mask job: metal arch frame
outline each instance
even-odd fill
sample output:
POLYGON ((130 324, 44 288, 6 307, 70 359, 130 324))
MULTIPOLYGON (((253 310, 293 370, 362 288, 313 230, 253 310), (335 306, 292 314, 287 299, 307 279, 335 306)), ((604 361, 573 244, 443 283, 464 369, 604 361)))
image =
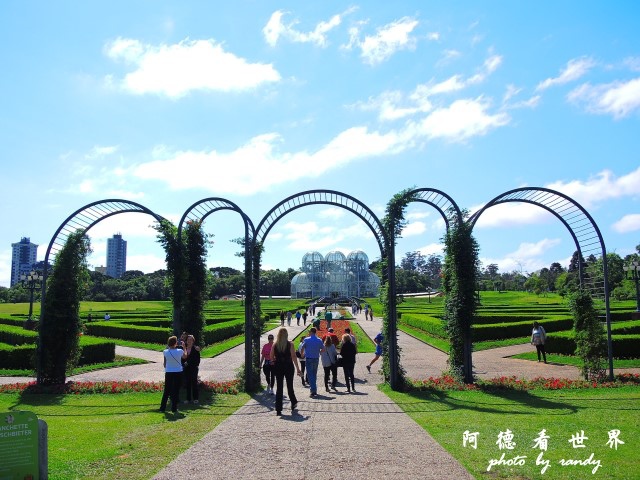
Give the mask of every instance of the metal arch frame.
POLYGON ((366 223, 372 232, 378 243, 381 253, 384 253, 389 240, 384 228, 375 214, 365 205, 354 197, 334 190, 316 189, 301 192, 290 196, 286 198, 273 207, 261 220, 256 229, 256 240, 258 243, 263 241, 271 229, 277 222, 281 218, 292 211, 307 205, 317 205, 321 204, 341 207, 353 213, 366 223), (344 203, 340 203, 338 199, 345 199, 361 207, 360 211, 355 209, 351 206, 344 203), (313 196, 313 199, 305 200, 287 206, 287 204, 305 196, 313 196), (329 196, 329 198, 322 198, 325 196, 329 196))
MULTIPOLYGON (((440 214, 444 220, 447 232, 450 228, 450 223, 446 212, 451 211, 455 214, 455 220, 458 225, 461 225, 463 221, 463 216, 459 207, 452 197, 440 190, 429 188, 417 188, 407 193, 407 197, 411 198, 413 202, 425 203, 436 209, 440 214)), ((471 330, 469 328, 464 330, 463 357, 463 374, 466 382, 472 383, 473 379, 472 348, 471 330)), ((395 261, 395 243, 394 241, 393 251, 394 263, 395 261)), ((396 327, 394 319, 394 329, 396 327)))
POLYGON ((41 295, 41 304, 40 321, 44 310, 44 306, 46 291, 46 285, 49 267, 49 258, 52 252, 55 254, 61 249, 70 234, 81 230, 86 234, 94 225, 107 218, 120 213, 142 213, 149 214, 159 222, 165 219, 139 203, 121 199, 106 199, 93 202, 84 206, 74 212, 63 221, 54 234, 48 246, 44 260, 44 268, 41 295))
POLYGON ((435 208, 441 215, 445 223, 447 231, 450 228, 449 219, 447 216, 446 211, 453 210, 456 216, 457 222, 461 223, 463 219, 461 211, 454 199, 441 190, 429 188, 417 188, 407 193, 407 196, 412 197, 415 202, 425 203, 435 208))
MULTIPOLYGON (((469 218, 468 222, 474 227, 478 219, 484 211, 491 207, 499 204, 519 202, 526 203, 538 206, 553 214, 566 227, 573 239, 579 255, 579 275, 580 285, 586 287, 582 263, 586 251, 593 253, 598 251, 598 245, 603 262, 603 281, 602 287, 605 303, 609 373, 609 379, 613 381, 613 358, 611 332, 611 322, 609 298, 608 269, 605 243, 596 223, 588 212, 577 202, 563 193, 543 187, 523 187, 510 190, 494 198, 469 218)), ((596 295, 600 289, 594 281, 591 285, 587 286, 592 296, 596 295)))
MULTIPOLYGON (((300 192, 286 198, 273 207, 262 219, 258 225, 253 244, 262 243, 273 226, 282 218, 292 211, 307 205, 333 205, 343 208, 359 217, 372 231, 380 249, 381 256, 387 258, 387 279, 390 293, 395 299, 395 260, 393 255, 394 249, 393 240, 373 211, 354 197, 334 190, 319 189, 300 192)), ((390 384, 393 389, 399 388, 398 367, 399 367, 396 353, 397 343, 393 334, 388 341, 390 369, 390 384)), ((395 329, 397 315, 395 302, 390 302, 389 311, 389 327, 395 329)), ((259 272, 253 274, 259 277, 259 272)), ((258 282, 255 289, 259 289, 258 282)))
MULTIPOLYGON (((194 203, 187 209, 181 218, 178 227, 179 249, 182 244, 182 233, 185 222, 189 220, 198 220, 202 222, 210 215, 218 211, 227 210, 234 211, 240 214, 245 228, 244 244, 245 252, 245 304, 245 379, 247 391, 251 391, 253 386, 251 383, 253 378, 252 371, 252 331, 253 327, 252 310, 254 295, 252 284, 252 251, 255 235, 255 228, 250 218, 234 203, 226 199, 218 197, 209 197, 194 203)), ((173 326, 176 332, 179 328, 179 312, 174 305, 173 326)))

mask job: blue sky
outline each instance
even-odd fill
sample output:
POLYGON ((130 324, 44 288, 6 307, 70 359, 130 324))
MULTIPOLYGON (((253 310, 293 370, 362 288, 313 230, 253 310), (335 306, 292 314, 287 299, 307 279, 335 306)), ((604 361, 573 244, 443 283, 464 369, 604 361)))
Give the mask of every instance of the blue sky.
MULTIPOLYGON (((640 29, 640 6, 633 2, 364 2, 196 2, 192 1, 28 2, 7 0, 0 3, 0 121, 2 205, 0 239, 0 285, 9 285, 11 244, 26 235, 39 245, 39 260, 59 224, 76 209, 101 198, 131 199, 176 222, 189 205, 208 196, 224 197, 238 204, 257 224, 272 206, 291 194, 314 188, 335 189, 360 199, 382 217, 386 203, 396 192, 411 186, 443 189, 462 207, 472 211, 507 190, 524 186, 548 187, 570 195, 590 212, 601 230, 608 250, 626 256, 640 241, 640 29)), ((501 271, 532 272, 557 260, 566 266, 575 248, 567 231, 540 210, 520 207, 488 209, 475 229, 483 264, 498 263, 501 271)), ((363 249, 372 260, 379 256, 375 241, 354 215, 333 208, 309 206, 283 217, 267 238, 264 268, 298 267, 304 252, 363 249)), ((106 238, 119 231, 128 242, 128 268, 150 272, 163 267, 164 254, 154 239, 150 216, 131 214, 106 219, 89 232, 94 250, 89 262, 94 266, 105 265, 106 238)), ((413 205, 408 211, 409 224, 398 244, 398 259, 407 251, 440 253, 443 224, 435 210, 413 205)), ((240 220, 228 212, 209 216, 204 229, 215 235, 208 266, 241 266, 230 239, 243 235, 240 220)))

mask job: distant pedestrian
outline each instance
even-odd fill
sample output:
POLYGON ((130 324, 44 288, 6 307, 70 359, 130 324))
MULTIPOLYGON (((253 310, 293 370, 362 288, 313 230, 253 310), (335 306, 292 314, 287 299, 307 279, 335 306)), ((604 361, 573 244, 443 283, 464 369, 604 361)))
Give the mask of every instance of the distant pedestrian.
POLYGON ((382 345, 383 339, 382 332, 378 333, 374 339, 374 342, 376 346, 375 349, 375 355, 373 359, 371 361, 366 367, 369 373, 371 372, 371 366, 379 359, 383 352, 382 345))
POLYGON ((319 317, 316 317, 312 323, 313 328, 317 329, 316 330, 316 331, 320 330, 321 321, 319 317))
POLYGON ((327 329, 331 328, 331 324, 333 317, 332 313, 327 307, 325 310, 325 320, 327 324, 327 329))
POLYGON ((317 330, 313 326, 310 330, 310 335, 304 342, 302 354, 306 357, 306 367, 310 388, 310 396, 313 397, 317 394, 317 373, 320 354, 324 347, 321 339, 317 337, 317 330))
POLYGON ((287 322, 288 326, 291 326, 292 314, 292 312, 291 311, 287 311, 286 315, 287 317, 287 322))
POLYGON ((87 322, 91 322, 92 320, 92 315, 90 312, 87 317, 87 322))
POLYGON ((369 318, 372 322, 374 319, 373 309, 370 306, 369 309, 369 318))
POLYGON ((369 310, 367 306, 366 305, 364 310, 365 316, 365 320, 368 320, 369 318, 369 310))
POLYGON ((355 392, 355 387, 354 368, 356 361, 356 348, 352 341, 350 334, 345 333, 342 338, 340 353, 342 358, 342 364, 348 393, 355 392))
POLYGON ((299 310, 297 310, 295 315, 296 317, 297 324, 299 327, 300 323, 300 320, 302 315, 301 314, 299 310))
POLYGON ((307 311, 306 311, 302 314, 303 324, 305 327, 306 325, 306 323, 308 315, 307 311))
POLYGON ((285 318, 285 314, 284 310, 281 310, 280 313, 280 318, 282 328, 284 326, 285 318))
POLYGON ((537 353, 538 361, 539 363, 541 360, 541 354, 545 364, 547 363, 545 348, 546 338, 546 333, 543 327, 537 322, 537 321, 533 323, 533 327, 531 339, 531 344, 535 345, 537 353))
POLYGON ((288 340, 288 333, 286 328, 281 328, 278 332, 276 342, 271 350, 270 357, 271 362, 274 368, 276 379, 276 402, 275 400, 276 414, 280 417, 283 405, 283 383, 286 379, 288 395, 291 405, 292 414, 297 406, 297 399, 293 388, 294 366, 299 376, 301 373, 293 343, 288 340))
POLYGON ((334 346, 338 346, 340 342, 340 340, 336 334, 335 335, 334 330, 333 328, 329 328, 327 332, 322 338, 323 344, 327 338, 329 338, 334 346))
POLYGON ((192 335, 188 335, 187 338, 185 352, 186 356, 183 362, 183 375, 185 380, 186 390, 186 398, 185 403, 189 403, 193 400, 195 404, 199 404, 199 392, 198 379, 200 360, 201 360, 200 349, 195 343, 195 337, 192 335))
POLYGON ((163 395, 161 400, 160 411, 165 413, 167 401, 170 397, 172 412, 177 413, 179 398, 179 390, 181 385, 183 368, 181 359, 186 358, 186 353, 181 348, 177 348, 177 336, 172 336, 168 338, 167 348, 163 352, 163 364, 165 371, 165 378, 163 395))
POLYGON ((330 337, 325 335, 324 344, 324 348, 321 354, 321 361, 324 371, 324 383, 326 392, 329 392, 329 376, 332 375, 332 389, 336 391, 337 375, 337 350, 330 337))
POLYGON ((105 313, 104 318, 105 322, 106 321, 110 320, 111 317, 109 313, 105 313))
POLYGON ((270 356, 274 341, 274 334, 269 334, 267 338, 268 342, 264 345, 261 351, 261 360, 263 372, 265 376, 267 385, 267 393, 274 394, 273 387, 275 383, 275 375, 273 371, 271 360, 271 356, 270 356))

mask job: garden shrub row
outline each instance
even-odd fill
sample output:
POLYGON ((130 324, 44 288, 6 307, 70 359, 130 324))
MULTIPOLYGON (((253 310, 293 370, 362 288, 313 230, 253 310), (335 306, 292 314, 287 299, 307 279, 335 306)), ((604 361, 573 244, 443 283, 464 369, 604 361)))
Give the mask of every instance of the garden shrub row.
POLYGON ((26 321, 26 317, 24 316, 21 318, 0 318, 0 324, 16 326, 22 327, 26 321))
POLYGON ((611 329, 613 333, 620 335, 640 334, 640 320, 634 320, 628 321, 620 322, 612 324, 611 329))
MULTIPOLYGON (((472 335, 473 341, 496 340, 530 336, 532 329, 532 321, 523 321, 521 322, 479 325, 474 325, 472 329, 472 335)), ((573 318, 545 318, 543 325, 547 332, 557 332, 573 328, 573 318)))
MULTIPOLYGON (((35 369, 35 360, 36 344, 25 344, 16 346, 0 343, 0 364, 2 368, 13 369, 35 369)), ((100 363, 113 362, 115 358, 115 342, 85 337, 80 337, 80 343, 81 353, 79 361, 79 366, 100 363)))
POLYGON ((6 325, 0 325, 0 342, 12 345, 35 344, 37 337, 37 332, 26 330, 20 326, 6 325))
MULTIPOLYGON (((574 334, 571 330, 565 332, 557 332, 547 335, 547 339, 545 345, 545 350, 549 353, 555 353, 567 355, 575 355, 576 345, 574 339, 574 334)), ((612 335, 612 344, 613 356, 616 358, 637 358, 638 354, 638 346, 640 343, 640 335, 612 335)))
POLYGON ((399 321, 401 323, 406 325, 426 332, 440 338, 447 338, 444 321, 439 318, 427 315, 409 314, 403 313, 399 321))
POLYGON ((165 344, 171 332, 170 328, 164 327, 141 326, 108 321, 94 322, 85 324, 86 329, 88 334, 94 336, 113 338, 118 339, 144 342, 165 344))
POLYGON ((243 333, 244 329, 244 320, 235 320, 212 325, 205 327, 204 334, 204 343, 208 345, 230 338, 243 333))

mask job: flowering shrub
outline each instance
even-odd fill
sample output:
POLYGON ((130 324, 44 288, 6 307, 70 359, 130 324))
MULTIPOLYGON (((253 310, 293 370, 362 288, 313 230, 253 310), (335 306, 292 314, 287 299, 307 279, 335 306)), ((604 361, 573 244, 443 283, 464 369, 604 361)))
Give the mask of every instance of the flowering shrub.
MULTIPOLYGON (((58 385, 39 385, 35 382, 0 385, 0 393, 56 394, 90 394, 94 393, 103 394, 130 393, 136 392, 141 393, 145 393, 162 392, 164 388, 164 382, 125 381, 97 382, 76 382, 70 381, 66 383, 58 385)), ((235 380, 231 381, 216 382, 206 381, 199 383, 202 390, 211 392, 215 394, 238 394, 240 385, 238 381, 235 380)))
MULTIPOLYGON (((345 333, 345 329, 350 327, 349 321, 343 320, 332 320, 331 326, 333 329, 339 340, 342 340, 342 337, 345 333)), ((323 332, 327 332, 327 326, 326 321, 322 320, 320 328, 323 332)))
POLYGON ((552 390, 567 389, 606 388, 615 388, 630 385, 640 385, 640 374, 625 374, 616 375, 613 382, 599 382, 592 381, 537 377, 533 379, 520 379, 514 376, 505 376, 494 378, 490 380, 481 380, 474 384, 465 384, 457 380, 453 376, 447 375, 440 377, 431 377, 427 380, 415 380, 410 382, 410 389, 419 391, 432 390, 442 391, 463 390, 481 390, 504 389, 522 391, 538 389, 552 390))

